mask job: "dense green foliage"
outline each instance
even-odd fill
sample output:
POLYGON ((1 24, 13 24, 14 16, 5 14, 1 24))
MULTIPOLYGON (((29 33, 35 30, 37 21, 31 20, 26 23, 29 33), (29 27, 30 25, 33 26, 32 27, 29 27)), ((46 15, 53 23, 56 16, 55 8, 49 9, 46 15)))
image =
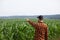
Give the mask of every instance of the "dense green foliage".
MULTIPOLYGON (((35 29, 27 22, 25 21, 27 20, 21 19, 0 19, 0 40, 33 40, 34 35, 35 31, 35 29)), ((52 19, 53 20, 49 19, 51 20, 44 20, 44 21, 48 26, 48 33, 49 35, 48 36, 49 40, 58 40, 60 35, 60 20, 56 20, 52 19)), ((33 19, 31 20, 35 22, 36 20, 37 19, 33 19)))

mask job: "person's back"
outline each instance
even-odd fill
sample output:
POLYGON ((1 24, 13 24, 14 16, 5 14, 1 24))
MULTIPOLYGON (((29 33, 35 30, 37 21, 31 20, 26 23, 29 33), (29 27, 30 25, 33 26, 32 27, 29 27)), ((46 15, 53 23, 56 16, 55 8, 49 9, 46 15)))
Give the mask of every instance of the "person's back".
POLYGON ((48 40, 46 39, 47 37, 47 25, 42 22, 38 23, 38 26, 36 26, 35 31, 35 35, 34 40, 48 40))
POLYGON ((29 20, 28 22, 35 28, 35 33, 34 40, 47 40, 48 39, 47 36, 48 36, 47 33, 47 26, 44 22, 39 20, 38 23, 35 23, 29 20))

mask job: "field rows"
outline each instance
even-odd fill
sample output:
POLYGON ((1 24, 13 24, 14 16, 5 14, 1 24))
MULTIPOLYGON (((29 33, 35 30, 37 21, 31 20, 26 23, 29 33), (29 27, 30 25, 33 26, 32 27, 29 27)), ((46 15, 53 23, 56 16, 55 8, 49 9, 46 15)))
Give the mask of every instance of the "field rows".
MULTIPOLYGON (((35 29, 27 22, 25 21, 27 20, 19 19, 3 19, 5 20, 1 19, 0 20, 0 40, 33 40, 34 35, 35 31, 35 29)), ((49 36, 48 34, 49 38, 48 36, 49 40, 59 40, 60 32, 60 20, 44 20, 44 21, 48 26, 48 32, 49 36)), ((33 19, 33 21, 37 21, 35 20, 33 19)))

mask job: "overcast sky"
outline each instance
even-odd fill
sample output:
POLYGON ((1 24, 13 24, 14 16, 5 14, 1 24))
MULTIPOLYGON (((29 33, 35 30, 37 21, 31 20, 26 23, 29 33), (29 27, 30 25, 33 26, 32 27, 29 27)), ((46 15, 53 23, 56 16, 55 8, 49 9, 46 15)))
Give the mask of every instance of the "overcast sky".
POLYGON ((6 16, 19 15, 49 15, 56 14, 60 14, 60 0, 0 0, 0 16, 6 16))

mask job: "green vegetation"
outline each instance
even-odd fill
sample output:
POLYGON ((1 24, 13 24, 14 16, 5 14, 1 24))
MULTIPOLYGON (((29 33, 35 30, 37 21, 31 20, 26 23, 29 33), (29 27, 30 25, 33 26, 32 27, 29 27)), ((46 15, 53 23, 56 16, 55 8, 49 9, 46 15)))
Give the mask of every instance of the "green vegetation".
MULTIPOLYGON (((0 40, 33 40, 34 35, 35 31, 35 29, 27 22, 25 21, 27 20, 21 19, 0 19, 0 40)), ((60 20, 55 19, 57 20, 53 19, 49 19, 47 20, 47 19, 43 21, 48 25, 48 33, 49 35, 48 36, 49 40, 59 40, 60 34, 60 20)), ((36 19, 31 19, 34 21, 36 21, 36 19)))

